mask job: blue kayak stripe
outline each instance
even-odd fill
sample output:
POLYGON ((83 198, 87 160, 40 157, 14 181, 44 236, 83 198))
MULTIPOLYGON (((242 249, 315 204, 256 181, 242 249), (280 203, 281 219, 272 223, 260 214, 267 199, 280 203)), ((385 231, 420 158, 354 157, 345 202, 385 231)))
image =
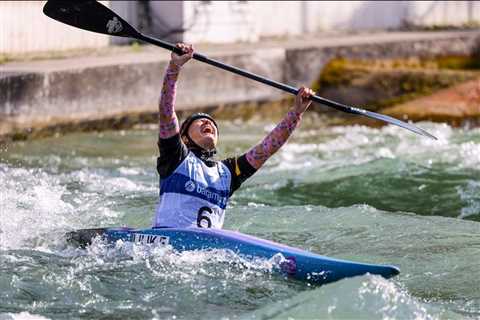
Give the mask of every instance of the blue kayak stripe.
POLYGON ((160 186, 160 196, 166 193, 173 193, 186 195, 199 198, 218 206, 222 209, 226 209, 229 190, 221 190, 207 186, 191 179, 191 178, 185 175, 177 173, 172 173, 167 179, 161 180, 160 186))
POLYGON ((400 270, 396 266, 387 265, 371 264, 339 259, 324 256, 297 248, 290 247, 267 240, 232 231, 217 229, 183 228, 141 229, 107 228, 106 233, 108 241, 113 243, 120 239, 127 241, 134 241, 136 234, 147 243, 154 240, 153 236, 163 237, 173 248, 179 251, 213 249, 228 249, 248 258, 257 257, 270 259, 280 252, 288 262, 284 269, 281 264, 272 270, 310 283, 325 284, 345 278, 357 276, 369 273, 389 278, 399 274, 400 270))

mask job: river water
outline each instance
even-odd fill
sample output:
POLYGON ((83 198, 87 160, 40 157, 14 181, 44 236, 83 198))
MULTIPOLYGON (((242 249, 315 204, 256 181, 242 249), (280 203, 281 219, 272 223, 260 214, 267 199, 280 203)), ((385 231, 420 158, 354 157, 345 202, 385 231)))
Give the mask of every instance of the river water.
MULTIPOLYGON (((389 280, 371 276, 357 277, 318 287, 272 275, 270 261, 249 261, 226 251, 176 253, 166 249, 130 245, 114 248, 99 242, 84 251, 67 246, 63 234, 74 229, 105 226, 150 226, 158 194, 158 179, 156 169, 156 127, 143 127, 132 130, 95 133, 81 133, 10 144, 0 153, 0 319, 342 319, 480 319, 480 136, 480 130, 455 129, 443 124, 424 123, 418 124, 440 138, 436 142, 395 127, 378 129, 356 126, 326 128, 313 121, 304 124, 289 143, 235 194, 228 209, 224 227, 334 257, 364 262, 394 264, 401 268, 401 275, 389 280)), ((223 121, 220 125, 220 156, 239 154, 258 141, 272 128, 273 123, 256 121, 246 123, 223 121)))

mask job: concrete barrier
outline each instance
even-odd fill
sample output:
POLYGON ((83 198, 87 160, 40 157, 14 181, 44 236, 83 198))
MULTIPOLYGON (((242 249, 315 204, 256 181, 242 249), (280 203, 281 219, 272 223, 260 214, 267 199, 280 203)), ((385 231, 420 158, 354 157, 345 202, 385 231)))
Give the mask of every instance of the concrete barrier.
MULTIPOLYGON (((163 72, 169 59, 168 53, 150 50, 142 53, 128 53, 105 57, 75 58, 52 61, 20 62, 0 65, 0 139, 22 138, 40 131, 58 127, 69 128, 84 123, 156 113, 163 72)), ((317 78, 324 65, 333 57, 360 58, 389 58, 414 56, 467 55, 476 50, 478 32, 463 32, 397 33, 351 36, 326 39, 308 39, 292 42, 265 42, 259 45, 241 45, 223 46, 221 50, 198 50, 210 57, 278 81, 294 85, 309 84, 317 78)), ((279 101, 283 96, 282 92, 258 83, 210 66, 197 62, 186 65, 180 76, 176 106, 178 110, 184 110, 247 103, 254 101, 279 101)))

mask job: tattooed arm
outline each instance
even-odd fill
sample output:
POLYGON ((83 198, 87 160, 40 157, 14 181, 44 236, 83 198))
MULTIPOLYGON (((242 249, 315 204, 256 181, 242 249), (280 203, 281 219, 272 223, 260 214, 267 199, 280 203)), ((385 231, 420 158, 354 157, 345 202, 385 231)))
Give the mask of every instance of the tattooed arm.
POLYGON ((312 90, 302 87, 296 97, 294 107, 290 110, 282 121, 257 145, 248 151, 245 155, 248 162, 253 168, 258 169, 285 143, 298 125, 301 119, 302 114, 306 111, 311 102, 308 98, 314 94, 312 90))
POLYGON ((172 52, 171 56, 171 60, 169 64, 164 78, 159 106, 159 142, 163 139, 169 138, 179 133, 179 123, 174 109, 176 94, 177 81, 180 70, 183 64, 184 64, 192 58, 193 54, 193 46, 180 43, 176 46, 184 51, 184 55, 178 55, 172 52))
POLYGON ((157 170, 161 178, 169 176, 184 159, 188 153, 188 150, 182 142, 179 133, 179 125, 175 110, 175 102, 177 81, 179 73, 183 64, 190 60, 193 54, 193 47, 182 44, 176 45, 184 51, 184 55, 179 55, 172 53, 170 62, 166 71, 162 88, 161 96, 159 104, 159 135, 158 144, 160 155, 157 159, 157 170))
POLYGON ((159 106, 159 140, 169 138, 179 133, 179 123, 174 109, 176 94, 177 80, 180 69, 172 60, 168 66, 165 75, 162 88, 159 106))

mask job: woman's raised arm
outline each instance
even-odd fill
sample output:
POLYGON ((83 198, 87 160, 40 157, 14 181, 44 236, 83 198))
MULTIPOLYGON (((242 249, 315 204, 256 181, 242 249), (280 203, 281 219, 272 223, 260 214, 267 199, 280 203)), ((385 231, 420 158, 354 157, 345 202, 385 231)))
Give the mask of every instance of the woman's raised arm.
POLYGON ((177 81, 180 70, 183 65, 192 58, 194 50, 192 45, 188 45, 178 42, 177 47, 183 50, 184 54, 182 55, 178 55, 172 52, 171 59, 164 76, 159 105, 159 139, 167 139, 179 133, 179 125, 175 110, 175 104, 177 81))
POLYGON ((279 150, 288 139, 298 125, 303 114, 311 103, 310 96, 315 93, 309 88, 301 87, 296 97, 294 106, 292 108, 277 126, 258 144, 249 150, 246 154, 246 158, 250 165, 256 169, 259 169, 275 152, 279 150))

